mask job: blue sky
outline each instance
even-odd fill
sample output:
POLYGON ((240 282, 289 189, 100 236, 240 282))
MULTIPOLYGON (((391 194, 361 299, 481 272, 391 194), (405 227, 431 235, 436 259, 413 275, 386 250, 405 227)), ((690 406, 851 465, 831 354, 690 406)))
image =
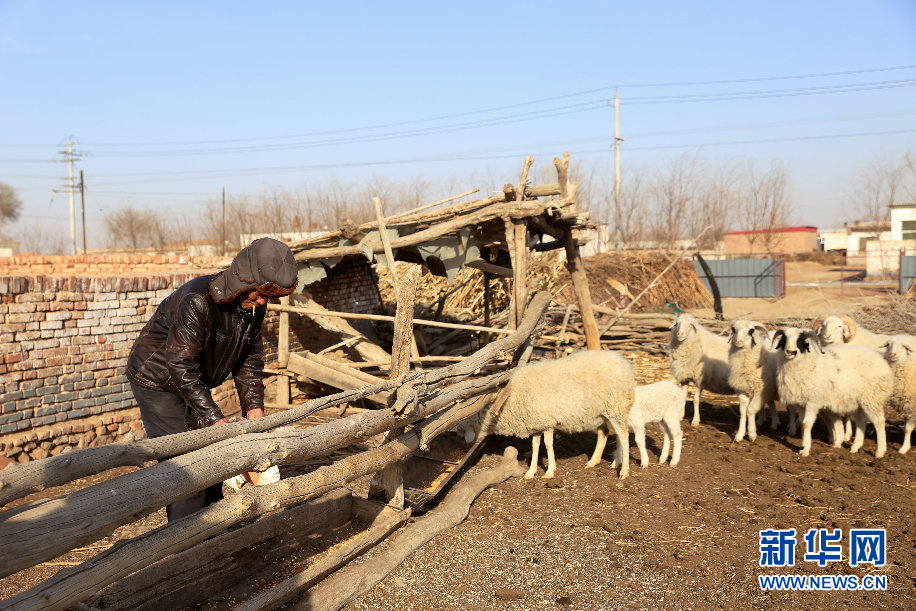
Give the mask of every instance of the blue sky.
MULTIPOLYGON (((23 217, 7 234, 37 224, 69 233, 67 195, 50 193, 65 184, 66 165, 52 162, 71 135, 84 156, 76 167, 86 172, 89 247, 104 245, 100 220, 105 212, 123 206, 190 209, 226 190, 259 194, 263 185, 295 187, 328 180, 363 181, 377 175, 393 180, 489 174, 514 183, 527 153, 543 165, 566 149, 582 164, 609 165, 613 115, 607 104, 616 87, 621 97, 622 169, 660 166, 688 151, 710 161, 751 160, 764 168, 777 161, 790 170, 796 222, 826 226, 854 218, 847 201, 853 178, 874 157, 916 149, 916 0, 807 2, 494 2, 418 3, 62 2, 0 1, 0 180, 16 188, 24 202, 23 217)), ((468 183, 461 188, 494 186, 468 183)))

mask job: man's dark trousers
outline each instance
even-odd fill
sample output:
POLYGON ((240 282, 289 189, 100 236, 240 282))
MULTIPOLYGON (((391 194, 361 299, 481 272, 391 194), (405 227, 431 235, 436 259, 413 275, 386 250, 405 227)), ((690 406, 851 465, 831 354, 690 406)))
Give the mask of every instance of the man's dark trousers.
MULTIPOLYGON (((170 392, 150 390, 131 383, 131 387, 140 409, 141 416, 148 439, 188 431, 189 409, 182 398, 170 392)), ((196 512, 209 505, 223 499, 222 481, 207 488, 166 506, 167 520, 171 522, 196 512)))

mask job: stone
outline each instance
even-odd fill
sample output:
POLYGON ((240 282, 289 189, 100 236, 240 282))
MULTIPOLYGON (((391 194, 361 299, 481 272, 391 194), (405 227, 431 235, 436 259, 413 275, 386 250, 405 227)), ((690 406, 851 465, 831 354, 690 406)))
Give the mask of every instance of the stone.
POLYGON ((506 588, 497 588, 495 591, 495 595, 498 600, 505 601, 509 601, 518 600, 524 597, 524 593, 520 591, 514 589, 506 588))

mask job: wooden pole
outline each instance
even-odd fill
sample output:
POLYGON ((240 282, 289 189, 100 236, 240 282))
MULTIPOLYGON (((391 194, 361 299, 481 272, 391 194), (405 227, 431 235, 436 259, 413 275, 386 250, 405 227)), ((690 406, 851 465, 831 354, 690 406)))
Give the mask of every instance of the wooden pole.
MULTIPOLYGON (((79 565, 62 570, 52 578, 33 588, 0 602, 0 609, 38 608, 51 610, 64 609, 87 598, 107 585, 154 562, 222 532, 234 524, 314 498, 402 459, 418 448, 424 431, 421 424, 394 440, 373 450, 350 456, 306 474, 261 487, 248 487, 185 518, 171 522, 122 544, 114 546, 79 565)), ((457 416, 445 424, 454 425, 459 422, 457 416)))
MULTIPOLYGON (((566 255, 566 267, 570 274, 573 290, 576 296, 585 333, 587 350, 600 350, 600 337, 592 306, 586 273, 582 263, 577 238, 572 229, 568 228, 564 230, 563 238, 566 255)), ((556 168, 562 197, 567 198, 570 190, 568 180, 569 152, 564 152, 563 158, 554 158, 554 164, 556 168)))
MULTIPOLYGON (((285 367, 289 358, 289 332, 290 334, 289 322, 290 314, 287 312, 279 312, 279 318, 278 341, 278 362, 281 367, 285 367)), ((276 387, 276 403, 290 403, 290 380, 288 376, 277 376, 275 381, 276 387)), ((284 296, 279 299, 281 305, 289 305, 289 296, 284 296)))
MULTIPOLYGON (((398 294, 391 362, 390 378, 395 379, 410 371, 410 353, 413 336, 413 313, 417 283, 420 275, 420 265, 412 265, 398 294)), ((368 496, 372 500, 379 500, 399 509, 404 507, 404 490, 402 464, 398 462, 384 468, 371 479, 368 496)), ((405 431, 400 427, 387 432, 385 439, 386 443, 395 440, 405 431)))
MULTIPOLYGON (((293 306, 283 306, 276 304, 268 304, 268 310, 279 311, 287 311, 308 316, 329 317, 395 322, 394 316, 338 312, 293 306)), ((413 324, 455 329, 503 334, 511 334, 512 330, 473 325, 467 325, 420 319, 413 319, 413 324)))
POLYGON ((381 240, 386 258, 389 271, 393 287, 396 295, 400 295, 400 285, 394 259, 391 243, 387 234, 387 230, 381 204, 380 197, 372 197, 373 201, 381 240))
MULTIPOLYGON (((87 529, 72 545, 61 541, 59 520, 52 520, 56 536, 48 541, 56 550, 36 562, 42 562, 84 542, 94 541, 93 535, 104 536, 112 530, 105 530, 113 522, 120 526, 184 496, 240 472, 256 469, 258 461, 243 461, 236 465, 220 465, 229 454, 214 462, 213 453, 217 448, 208 446, 248 433, 258 433, 284 426, 303 419, 316 411, 407 385, 420 385, 427 395, 438 393, 437 398, 429 399, 432 405, 466 382, 461 382, 439 392, 445 383, 470 374, 508 351, 513 351, 532 334, 550 300, 549 292, 540 292, 530 301, 528 315, 515 333, 484 346, 466 359, 444 368, 413 372, 406 377, 307 401, 294 409, 256 419, 233 423, 147 440, 88 448, 25 463, 9 465, 0 472, 0 506, 33 492, 116 467, 130 465, 141 467, 149 461, 172 459, 143 469, 136 486, 129 484, 123 495, 127 508, 111 507, 106 515, 107 524, 92 521, 98 510, 90 500, 97 494, 110 499, 110 493, 93 488, 73 493, 72 497, 86 498, 91 513, 81 518, 77 510, 78 503, 64 504, 71 518, 87 529), (206 452, 190 463, 216 469, 209 479, 176 485, 173 479, 167 487, 152 489, 149 482, 158 474, 166 481, 175 473, 184 474, 186 457, 178 456, 206 448, 206 452)), ((339 435, 352 439, 354 431, 364 430, 366 434, 375 434, 393 427, 384 423, 397 421, 387 410, 374 410, 371 415, 374 424, 353 428, 349 422, 337 421, 328 424, 336 433, 328 432, 329 438, 339 435)), ((311 451, 297 445, 288 462, 292 462, 322 453, 318 446, 311 446, 311 451)), ((0 545, 10 544, 3 531, 13 518, 4 513, 0 522, 0 545)), ((17 559, 15 554, 0 555, 0 567, 10 558, 17 559)), ((119 482, 133 481, 135 474, 120 476, 119 482)), ((17 566, 13 571, 30 566, 26 558, 18 558, 26 563, 17 566)), ((56 501, 48 501, 39 514, 52 507, 56 501)), ((36 540, 31 538, 28 549, 34 551, 36 540)), ((309 437, 304 444, 320 442, 314 437, 309 437)), ((274 465, 283 460, 276 456, 274 465)), ((476 386, 476 379, 467 383, 476 386)))
MULTIPOLYGON (((387 266, 389 270, 393 287, 396 295, 400 295, 400 285, 390 240, 387 234, 387 229, 382 208, 380 197, 373 197, 373 201, 379 228, 380 236, 387 261, 387 266)), ((413 357, 420 357, 419 352, 415 338, 411 335, 410 341, 408 345, 413 357)))
MULTIPOLYGON (((527 299, 527 226, 524 219, 512 220, 512 232, 507 224, 506 238, 512 257, 513 279, 513 289, 511 303, 512 312, 510 318, 516 323, 522 319, 527 299)), ((520 207, 525 197, 525 189, 530 168, 535 160, 530 156, 526 156, 523 169, 516 192, 516 202, 520 207)))
POLYGON ((341 609, 356 598, 371 589, 403 562, 415 551, 438 534, 460 523, 467 517, 471 504, 482 491, 511 477, 521 475, 523 468, 517 461, 517 450, 510 446, 504 453, 503 458, 496 466, 472 475, 460 482, 441 504, 437 510, 430 513, 390 537, 388 546, 371 551, 359 566, 348 565, 309 590, 302 601, 293 608, 298 610, 329 611, 341 609))
POLYGON ((414 209, 388 216, 385 220, 390 220, 418 213, 445 203, 479 192, 479 188, 446 198, 441 199, 426 205, 414 209))
POLYGON ((517 285, 517 280, 518 258, 515 252, 515 248, 516 244, 515 239, 514 226, 510 219, 506 218, 504 220, 505 240, 510 259, 513 272, 513 285, 510 294, 510 301, 508 311, 508 329, 515 329, 518 323, 516 302, 517 298, 515 289, 517 285))
POLYGON ((299 593, 311 587, 335 572, 340 566, 345 566, 353 559, 372 549, 406 522, 410 515, 410 510, 399 512, 385 510, 373 521, 366 532, 345 542, 342 546, 295 575, 285 580, 268 590, 235 607, 236 611, 268 611, 276 608, 293 598, 299 593))

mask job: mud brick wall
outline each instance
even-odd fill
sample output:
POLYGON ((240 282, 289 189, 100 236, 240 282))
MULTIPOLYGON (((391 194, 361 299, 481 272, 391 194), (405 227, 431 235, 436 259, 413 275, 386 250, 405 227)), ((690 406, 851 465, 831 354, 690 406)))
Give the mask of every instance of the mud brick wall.
MULTIPOLYGON (((49 274, 10 275, 9 270, 20 271, 25 256, 0 260, 0 454, 23 462, 58 453, 69 447, 106 444, 129 432, 143 436, 138 410, 124 372, 129 348, 157 305, 177 287, 198 275, 217 271, 212 269, 188 269, 187 262, 179 257, 130 256, 84 260, 80 257, 39 257, 35 267, 49 274), (104 268, 118 274, 104 276, 67 274, 71 270, 99 271, 104 268)), ((327 278, 309 288, 317 288, 316 300, 330 309, 361 312, 376 312, 380 301, 373 271, 365 259, 338 264, 327 278)), ((290 343, 291 350, 319 349, 339 340, 294 315, 290 343)), ((215 400, 228 415, 239 411, 232 379, 212 391, 215 400)), ((276 357, 278 316, 271 312, 265 320, 264 334, 267 362, 276 357)))

